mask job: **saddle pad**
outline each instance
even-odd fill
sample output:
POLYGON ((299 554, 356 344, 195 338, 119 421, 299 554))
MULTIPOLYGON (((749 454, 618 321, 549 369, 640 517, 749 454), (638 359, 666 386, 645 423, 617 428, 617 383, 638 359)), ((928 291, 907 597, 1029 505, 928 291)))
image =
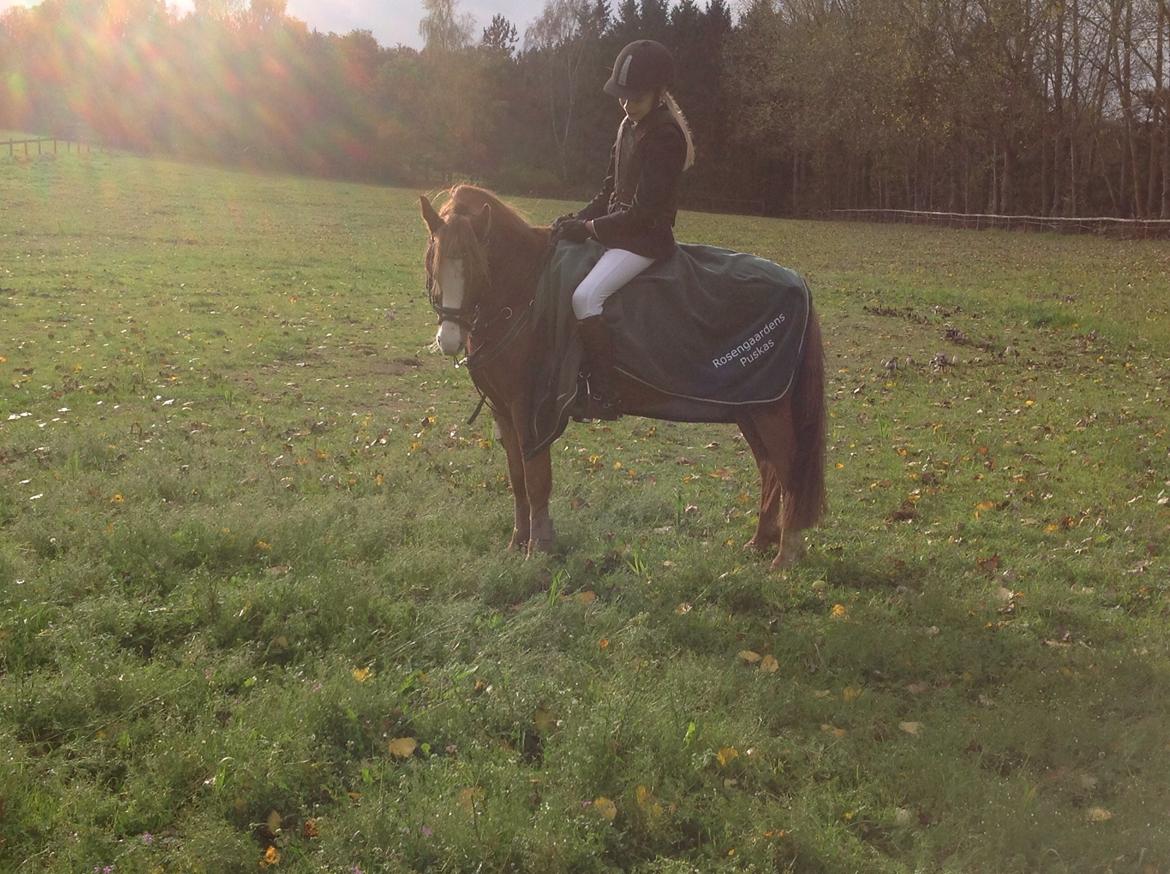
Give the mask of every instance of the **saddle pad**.
MULTIPOLYGON (((617 368, 628 376, 676 398, 702 402, 707 408, 727 410, 718 420, 734 421, 734 407, 778 400, 790 389, 800 357, 810 306, 809 290, 799 275, 763 258, 710 246, 680 245, 673 256, 655 263, 605 303, 604 315, 613 335, 617 368)), ((534 308, 539 367, 532 375, 532 419, 524 441, 528 456, 539 452, 563 432, 576 391, 581 349, 571 305, 571 294, 606 250, 591 240, 582 244, 559 242, 540 276, 534 308)), ((681 406, 679 421, 711 420, 690 418, 681 406)))

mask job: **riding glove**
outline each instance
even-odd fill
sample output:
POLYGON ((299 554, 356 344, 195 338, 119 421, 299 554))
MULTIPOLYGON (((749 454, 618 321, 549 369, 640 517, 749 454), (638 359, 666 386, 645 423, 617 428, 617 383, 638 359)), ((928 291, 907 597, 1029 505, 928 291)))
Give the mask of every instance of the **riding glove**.
POLYGON ((583 242, 591 238, 586 222, 575 219, 570 219, 560 223, 556 230, 557 239, 577 243, 583 242))
POLYGON ((559 231, 560 227, 566 222, 576 218, 575 214, 569 213, 560 216, 551 224, 550 229, 555 234, 559 231))

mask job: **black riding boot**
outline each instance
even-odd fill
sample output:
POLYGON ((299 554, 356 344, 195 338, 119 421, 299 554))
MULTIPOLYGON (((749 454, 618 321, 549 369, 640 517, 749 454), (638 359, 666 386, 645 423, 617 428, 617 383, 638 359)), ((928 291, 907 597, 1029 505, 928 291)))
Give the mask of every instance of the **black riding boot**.
POLYGON ((613 390, 613 368, 614 356, 611 335, 601 315, 578 320, 578 327, 584 350, 589 396, 585 409, 587 417, 603 420, 617 420, 621 415, 618 401, 613 390))

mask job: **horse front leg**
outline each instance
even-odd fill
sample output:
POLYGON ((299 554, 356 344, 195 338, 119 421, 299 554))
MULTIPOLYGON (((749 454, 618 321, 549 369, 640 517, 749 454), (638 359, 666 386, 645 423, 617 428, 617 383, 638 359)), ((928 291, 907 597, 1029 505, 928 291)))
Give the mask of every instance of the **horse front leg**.
POLYGON ((506 412, 494 415, 506 453, 509 478, 514 500, 514 525, 512 535, 507 547, 508 551, 528 550, 531 536, 531 514, 525 474, 525 465, 519 436, 509 415, 506 412))
POLYGON ((550 551, 555 547, 556 534, 554 525, 549 512, 549 504, 552 486, 551 459, 549 451, 545 450, 525 463, 524 474, 530 512, 530 528, 529 555, 550 551))

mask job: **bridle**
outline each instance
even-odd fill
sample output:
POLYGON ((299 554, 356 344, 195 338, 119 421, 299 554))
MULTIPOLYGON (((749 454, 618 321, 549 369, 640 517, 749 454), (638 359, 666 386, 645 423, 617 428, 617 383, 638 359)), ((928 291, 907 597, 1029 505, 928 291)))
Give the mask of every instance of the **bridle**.
POLYGON ((473 332, 477 325, 479 313, 479 303, 471 304, 470 288, 465 289, 463 305, 457 308, 442 306, 442 293, 434 274, 434 261, 436 245, 436 235, 430 234, 425 262, 426 270, 426 289, 431 307, 438 317, 437 325, 447 321, 455 323, 469 333, 473 332))

